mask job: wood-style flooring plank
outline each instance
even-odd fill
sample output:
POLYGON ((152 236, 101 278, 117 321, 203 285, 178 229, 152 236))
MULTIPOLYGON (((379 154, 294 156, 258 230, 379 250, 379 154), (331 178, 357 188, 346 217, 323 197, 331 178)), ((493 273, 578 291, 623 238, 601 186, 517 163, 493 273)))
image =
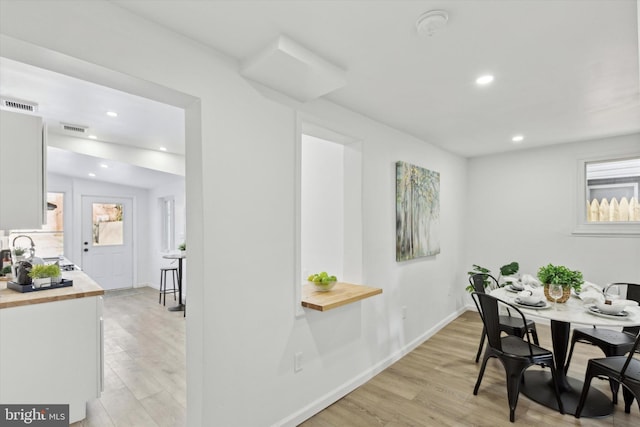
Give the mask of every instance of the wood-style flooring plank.
MULTIPOLYGON (((489 360, 478 395, 474 397, 473 390, 480 366, 474 362, 482 326, 478 313, 469 311, 464 313, 416 349, 363 385, 301 424, 301 427, 339 427, 361 425, 393 427, 420 426, 489 426, 494 427, 518 425, 527 426, 609 426, 636 427, 640 425, 640 414, 635 403, 630 414, 625 414, 623 404, 616 405, 614 415, 600 419, 577 419, 571 415, 563 415, 536 403, 521 394, 517 405, 515 423, 510 423, 504 369, 497 359, 489 360)), ((604 357, 598 348, 590 346, 577 344, 569 372, 572 377, 583 378, 588 358, 604 357)), ((541 345, 552 349, 549 326, 541 323, 537 327, 541 345)), ((593 386, 610 395, 607 382, 594 379, 593 386)), ((543 369, 535 366, 529 369, 543 369)))

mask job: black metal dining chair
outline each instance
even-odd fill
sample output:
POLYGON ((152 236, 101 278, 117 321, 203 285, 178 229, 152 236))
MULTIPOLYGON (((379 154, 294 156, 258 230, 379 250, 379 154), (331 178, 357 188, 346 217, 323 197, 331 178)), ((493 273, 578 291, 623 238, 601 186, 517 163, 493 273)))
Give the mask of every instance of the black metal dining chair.
POLYGON ((473 292, 472 297, 478 309, 485 327, 488 344, 486 348, 477 381, 475 385, 473 394, 477 395, 484 373, 488 359, 494 357, 499 359, 504 367, 506 375, 507 391, 510 413, 510 421, 514 422, 520 386, 525 370, 531 366, 538 365, 545 367, 550 367, 557 400, 560 413, 564 414, 564 409, 559 393, 553 356, 552 352, 531 343, 529 330, 525 330, 526 339, 513 335, 501 336, 499 309, 503 307, 513 311, 514 315, 520 317, 523 323, 526 324, 526 319, 523 313, 515 306, 485 293, 473 292))
MULTIPOLYGON (((512 316, 508 310, 506 315, 500 315, 499 320, 500 330, 510 335, 514 335, 523 338, 528 330, 531 334, 535 344, 539 346, 539 342, 535 322, 526 318, 526 323, 523 323, 521 318, 516 316, 512 316)), ((499 287, 498 282, 492 275, 484 273, 478 273, 470 276, 469 281, 473 287, 475 292, 481 293, 485 293, 485 286, 499 287)), ((484 344, 487 330, 483 327, 481 338, 477 352, 475 361, 478 363, 484 344)))
MULTIPOLYGON (((607 357, 612 356, 622 356, 628 353, 633 346, 637 336, 640 331, 640 326, 626 327, 621 331, 604 328, 597 328, 594 326, 591 328, 575 328, 572 336, 569 354, 565 368, 567 373, 569 366, 576 342, 594 345, 600 348, 607 357)), ((626 299, 633 300, 640 303, 640 284, 618 282, 610 284, 605 288, 605 292, 613 287, 627 286, 626 299)), ((617 397, 619 386, 616 380, 609 378, 610 386, 613 396, 612 403, 617 404, 617 397)))
POLYGON ((584 384, 580 400, 574 417, 579 418, 589 392, 591 380, 595 377, 603 376, 612 379, 618 384, 622 384, 623 388, 623 396, 625 404, 625 412, 630 414, 630 409, 635 397, 638 402, 638 406, 640 409, 640 361, 635 356, 640 350, 640 333, 636 338, 632 347, 627 356, 613 356, 597 359, 590 359, 586 371, 584 384))

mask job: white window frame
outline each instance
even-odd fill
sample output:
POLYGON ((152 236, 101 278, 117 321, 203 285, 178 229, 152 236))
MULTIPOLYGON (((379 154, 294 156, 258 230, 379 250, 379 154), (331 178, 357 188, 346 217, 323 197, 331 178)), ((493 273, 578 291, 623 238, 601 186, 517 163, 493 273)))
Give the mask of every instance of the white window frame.
POLYGON ((579 159, 577 163, 577 181, 576 225, 572 234, 579 236, 621 237, 636 237, 640 235, 640 221, 626 222, 588 222, 586 214, 587 191, 586 167, 588 163, 614 161, 640 157, 640 152, 617 155, 592 157, 579 159))

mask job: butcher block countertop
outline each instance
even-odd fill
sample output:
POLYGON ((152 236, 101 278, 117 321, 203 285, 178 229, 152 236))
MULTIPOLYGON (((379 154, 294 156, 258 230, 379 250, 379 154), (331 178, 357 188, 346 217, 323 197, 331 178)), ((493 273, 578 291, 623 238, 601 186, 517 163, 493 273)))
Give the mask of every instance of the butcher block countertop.
POLYGON ((73 281, 73 285, 69 287, 24 293, 8 289, 6 281, 0 281, 0 309, 65 300, 103 295, 104 291, 97 283, 82 271, 64 271, 61 277, 73 281))
POLYGON ((321 311, 325 311, 361 300, 382 293, 382 289, 360 285, 338 282, 329 292, 317 291, 313 285, 309 284, 302 285, 302 306, 311 309, 321 311))

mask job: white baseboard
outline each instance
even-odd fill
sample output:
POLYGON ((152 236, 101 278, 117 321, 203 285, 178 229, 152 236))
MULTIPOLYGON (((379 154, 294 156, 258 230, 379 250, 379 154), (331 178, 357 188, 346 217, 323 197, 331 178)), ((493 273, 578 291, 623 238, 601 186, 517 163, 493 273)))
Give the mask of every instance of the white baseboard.
POLYGON ((365 383, 400 359, 426 341, 447 325, 461 314, 469 309, 469 307, 463 307, 445 318, 433 327, 384 359, 350 380, 287 417, 273 424, 272 427, 281 427, 296 426, 337 401, 349 393, 365 383))

